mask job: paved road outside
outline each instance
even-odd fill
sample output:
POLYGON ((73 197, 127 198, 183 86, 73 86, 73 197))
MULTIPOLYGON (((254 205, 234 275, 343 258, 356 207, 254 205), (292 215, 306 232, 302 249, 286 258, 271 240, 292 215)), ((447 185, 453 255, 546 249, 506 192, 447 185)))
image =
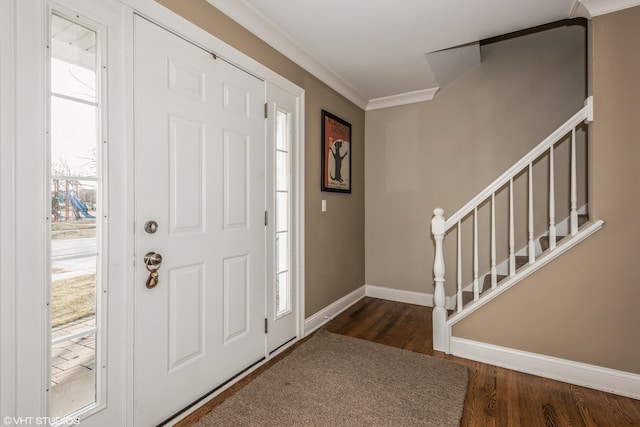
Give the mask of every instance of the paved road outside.
POLYGON ((53 274, 52 281, 62 280, 79 276, 96 273, 96 239, 92 237, 90 238, 62 239, 51 240, 52 266, 53 274), (87 254, 86 257, 62 260, 55 260, 59 257, 73 256, 87 254))

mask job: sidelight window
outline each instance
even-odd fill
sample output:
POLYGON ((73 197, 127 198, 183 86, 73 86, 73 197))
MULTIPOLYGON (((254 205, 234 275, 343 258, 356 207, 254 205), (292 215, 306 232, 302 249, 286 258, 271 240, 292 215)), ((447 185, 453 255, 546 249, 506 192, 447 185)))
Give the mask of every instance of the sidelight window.
POLYGON ((278 109, 276 115, 276 235, 276 318, 291 312, 292 302, 292 290, 290 270, 291 235, 290 229, 291 217, 291 154, 290 150, 291 120, 291 114, 278 109))
POLYGON ((50 345, 51 360, 49 384, 50 396, 50 416, 61 417, 79 413, 100 401, 101 366, 99 354, 102 349, 101 312, 100 298, 103 287, 101 274, 103 258, 102 243, 103 178, 101 174, 102 127, 100 33, 88 26, 54 13, 50 17, 50 133, 49 144, 50 166, 49 175, 51 272, 50 287, 51 340, 50 345))

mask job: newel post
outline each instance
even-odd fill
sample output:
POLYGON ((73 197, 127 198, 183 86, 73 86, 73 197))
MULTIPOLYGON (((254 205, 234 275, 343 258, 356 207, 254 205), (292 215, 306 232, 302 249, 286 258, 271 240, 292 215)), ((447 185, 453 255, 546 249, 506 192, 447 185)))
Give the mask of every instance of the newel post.
POLYGON ((445 307, 445 291, 444 287, 445 277, 445 266, 443 248, 443 243, 445 232, 445 225, 444 210, 440 208, 436 208, 431 223, 431 231, 433 235, 435 243, 434 272, 435 289, 434 294, 434 306, 432 314, 433 324, 433 349, 439 351, 446 351, 447 347, 446 343, 447 339, 446 335, 446 323, 447 313, 445 307))

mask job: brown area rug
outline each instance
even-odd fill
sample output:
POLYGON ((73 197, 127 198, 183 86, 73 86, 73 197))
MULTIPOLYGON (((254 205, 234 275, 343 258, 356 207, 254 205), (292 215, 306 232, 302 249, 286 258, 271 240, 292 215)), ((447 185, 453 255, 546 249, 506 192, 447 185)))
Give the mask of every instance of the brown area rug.
POLYGON ((455 426, 459 425, 467 388, 468 377, 467 368, 456 363, 412 352, 320 330, 306 342, 203 417, 195 426, 455 426))

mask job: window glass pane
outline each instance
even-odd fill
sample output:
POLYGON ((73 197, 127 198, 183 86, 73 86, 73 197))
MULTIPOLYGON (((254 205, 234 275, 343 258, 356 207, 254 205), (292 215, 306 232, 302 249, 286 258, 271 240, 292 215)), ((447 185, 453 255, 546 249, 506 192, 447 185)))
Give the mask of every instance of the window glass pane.
POLYGON ((276 189, 279 191, 285 191, 289 190, 290 181, 289 168, 289 154, 281 151, 276 151, 276 189))
MULTIPOLYGON (((94 328, 95 324, 96 256, 92 256, 55 261, 55 257, 52 263, 51 312, 52 316, 52 334, 59 338, 66 332, 69 335, 77 332, 77 327, 68 327, 71 323, 81 319, 90 320, 94 328)), ((52 240, 53 252, 57 252, 55 243, 60 242, 64 244, 69 242, 65 240, 52 240)), ((79 242, 78 238, 74 242, 79 242)))
POLYGON ((52 92, 92 102, 96 102, 96 32, 57 16, 53 14, 51 24, 52 41, 51 46, 52 59, 51 64, 51 86, 52 92))
POLYGON ((96 389, 99 379, 95 368, 97 325, 96 318, 99 314, 96 296, 100 290, 98 249, 99 245, 96 219, 99 199, 98 155, 100 116, 97 80, 96 32, 53 14, 51 18, 52 50, 51 66, 50 133, 51 266, 51 403, 51 416, 60 417, 68 415, 96 402, 96 389))
POLYGON ((278 110, 276 114, 276 149, 278 150, 289 151, 288 130, 288 114, 284 112, 278 110))
POLYGON ((290 115, 283 111, 277 109, 276 118, 276 310, 277 316, 281 316, 291 311, 291 286, 289 278, 290 252, 290 237, 289 228, 290 214, 289 201, 291 185, 290 155, 289 151, 290 115))
POLYGON ((80 177, 95 177, 96 170, 97 107, 66 99, 52 96, 51 101, 51 145, 52 177, 69 176, 80 177))
POLYGON ((288 272, 284 272, 276 275, 276 300, 277 316, 284 314, 290 310, 290 289, 288 277, 288 272))
POLYGON ((284 231, 288 231, 288 201, 289 195, 285 192, 276 192, 276 199, 277 204, 276 209, 276 232, 284 231))
POLYGON ((95 73, 79 66, 54 58, 52 58, 51 65, 52 78, 51 83, 51 89, 53 93, 71 97, 91 102, 96 102, 95 88, 95 73))
MULTIPOLYGON (((89 335, 54 344, 51 350, 51 370, 52 374, 51 381, 51 417, 63 417, 96 401, 96 387, 95 364, 96 356, 95 333, 89 335)), ((68 324, 67 327, 87 328, 89 322, 88 318, 68 324)))
POLYGON ((288 270, 289 260, 289 232, 282 232, 276 234, 277 260, 277 272, 280 272, 288 270))

